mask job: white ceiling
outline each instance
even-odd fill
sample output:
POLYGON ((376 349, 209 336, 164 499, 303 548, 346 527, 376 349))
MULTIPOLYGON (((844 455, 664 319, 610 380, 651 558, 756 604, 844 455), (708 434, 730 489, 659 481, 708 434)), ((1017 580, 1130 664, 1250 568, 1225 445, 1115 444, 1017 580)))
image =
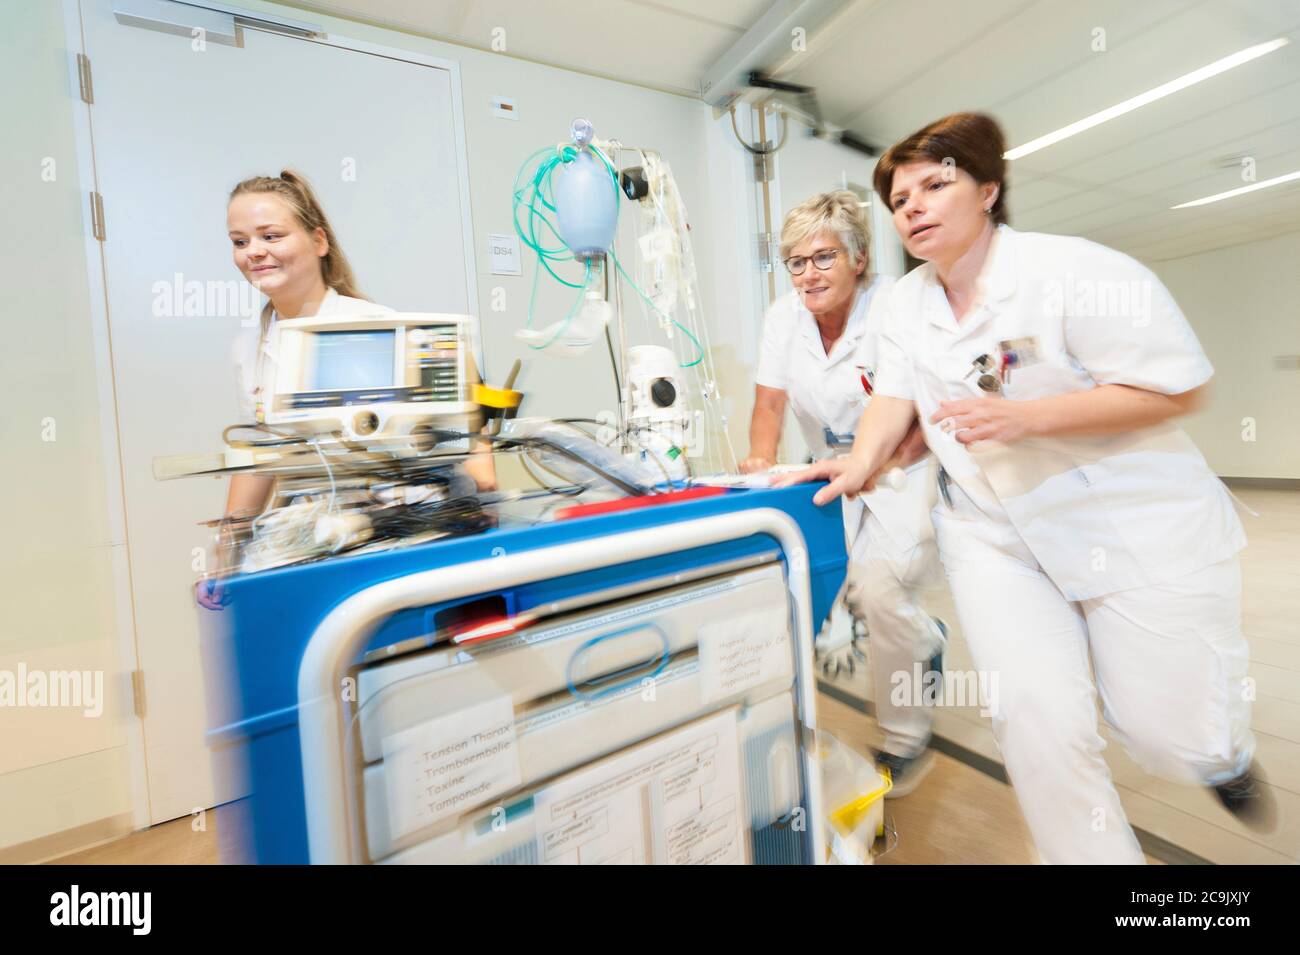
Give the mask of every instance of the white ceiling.
MULTIPOLYGON (((1256 43, 1287 35, 1292 45, 1014 162, 1008 192, 1013 222, 1018 228, 1084 235, 1153 262, 1300 229, 1300 181, 1194 209, 1170 210, 1176 204, 1243 185, 1240 156, 1253 156, 1258 181, 1300 170, 1300 0, 847 0, 824 28, 810 36, 807 51, 778 66, 779 77, 816 88, 825 119, 884 146, 949 111, 988 110, 1002 122, 1011 146, 1020 144, 1256 43), (1092 51, 1096 28, 1105 30, 1106 51, 1092 51)), ((604 0, 581 4, 568 0, 299 0, 297 6, 381 23, 489 49, 495 27, 504 27, 508 54, 693 96, 707 71, 771 5, 771 0, 604 0)))
POLYGON ((893 142, 934 118, 964 108, 988 111, 999 119, 1014 147, 1252 45, 1288 35, 1291 45, 1012 163, 1008 195, 1014 224, 1024 229, 1084 235, 1148 260, 1160 260, 1300 229, 1300 182, 1197 208, 1171 211, 1172 205, 1242 186, 1240 156, 1254 157, 1258 181, 1300 169, 1300 3, 1295 0, 978 0, 881 0, 853 5, 827 40, 783 72, 784 78, 817 87, 827 118, 881 144, 893 142), (1106 52, 1092 52, 1093 30, 1105 29, 1106 52))
POLYGON ((774 0, 602 0, 318 0, 289 0, 291 5, 395 27, 483 49, 492 49, 495 28, 503 28, 506 54, 691 96, 698 94, 702 73, 756 21, 774 0))

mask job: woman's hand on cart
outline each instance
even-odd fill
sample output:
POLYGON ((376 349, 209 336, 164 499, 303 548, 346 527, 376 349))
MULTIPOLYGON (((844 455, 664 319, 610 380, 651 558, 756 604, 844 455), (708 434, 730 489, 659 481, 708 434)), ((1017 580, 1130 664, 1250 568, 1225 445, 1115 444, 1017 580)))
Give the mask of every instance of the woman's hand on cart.
POLYGON ((851 499, 859 494, 874 490, 874 481, 868 479, 877 476, 868 474, 865 467, 849 456, 841 456, 820 461, 801 471, 783 475, 773 480, 772 487, 779 488, 820 480, 829 481, 828 485, 813 496, 814 503, 820 506, 828 503, 841 496, 851 499))

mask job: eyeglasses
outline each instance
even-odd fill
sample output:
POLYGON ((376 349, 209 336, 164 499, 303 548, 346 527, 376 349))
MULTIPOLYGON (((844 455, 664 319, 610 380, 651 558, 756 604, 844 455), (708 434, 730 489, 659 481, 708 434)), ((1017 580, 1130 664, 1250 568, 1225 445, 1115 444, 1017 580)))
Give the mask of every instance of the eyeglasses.
POLYGON ((806 270, 808 262, 812 261, 816 268, 822 271, 828 270, 834 265, 836 258, 843 250, 835 249, 820 250, 810 257, 800 256, 794 256, 784 260, 784 264, 791 275, 796 276, 800 275, 806 270))

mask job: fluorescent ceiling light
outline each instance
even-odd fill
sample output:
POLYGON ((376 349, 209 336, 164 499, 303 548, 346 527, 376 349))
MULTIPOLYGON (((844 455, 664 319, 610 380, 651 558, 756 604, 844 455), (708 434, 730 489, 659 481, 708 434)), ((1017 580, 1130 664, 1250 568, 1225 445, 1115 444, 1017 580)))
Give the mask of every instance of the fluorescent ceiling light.
POLYGON ((1300 180, 1300 170, 1267 180, 1184 203, 1171 207, 1171 209, 1179 209, 1200 206, 1292 181, 1300 180))
POLYGON ((1003 157, 1008 160, 1018 159, 1186 88, 1286 46, 1290 41, 1283 37, 1247 48, 1071 124, 1007 151, 1003 157))

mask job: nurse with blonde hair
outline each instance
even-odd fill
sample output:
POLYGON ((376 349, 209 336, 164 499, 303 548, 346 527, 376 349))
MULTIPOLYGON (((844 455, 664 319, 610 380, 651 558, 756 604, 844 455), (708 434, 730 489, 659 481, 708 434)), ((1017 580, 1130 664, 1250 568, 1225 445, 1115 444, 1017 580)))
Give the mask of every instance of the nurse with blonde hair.
MULTIPOLYGON (((318 198, 305 177, 286 169, 277 176, 255 176, 239 182, 230 193, 226 221, 234 263, 246 280, 267 297, 259 324, 237 337, 233 350, 242 423, 260 423, 274 382, 276 359, 271 332, 277 320, 322 315, 385 313, 393 309, 367 301, 359 292, 353 272, 318 198)), ((250 518, 263 512, 270 501, 275 479, 268 475, 240 474, 231 477, 223 527, 236 518, 250 518)), ((200 581, 196 591, 199 605, 219 610, 223 601, 219 577, 231 568, 222 566, 216 577, 200 581)), ((490 455, 475 455, 465 466, 481 490, 494 486, 495 478, 490 455)), ((231 548, 219 547, 223 559, 231 548)))
POLYGON ((1143 859, 1103 757, 1095 710, 1098 690, 1106 719, 1135 759, 1151 772, 1209 788, 1228 811, 1265 832, 1275 824, 1272 797, 1253 763, 1247 645, 1241 629, 1239 551, 1246 539, 1227 490, 1174 419, 1197 408, 1213 370, 1181 310, 1154 274, 1126 255, 1081 238, 1018 232, 1006 225, 1005 138, 991 117, 966 113, 941 118, 891 147, 876 166, 875 186, 909 252, 925 263, 899 281, 890 297, 872 402, 861 417, 852 453, 811 467, 799 479, 830 479, 814 498, 819 503, 868 491, 915 419, 942 466, 943 499, 933 509, 939 551, 976 668, 998 675, 992 722, 999 748, 1042 860, 1057 863, 1141 863, 1143 859))

